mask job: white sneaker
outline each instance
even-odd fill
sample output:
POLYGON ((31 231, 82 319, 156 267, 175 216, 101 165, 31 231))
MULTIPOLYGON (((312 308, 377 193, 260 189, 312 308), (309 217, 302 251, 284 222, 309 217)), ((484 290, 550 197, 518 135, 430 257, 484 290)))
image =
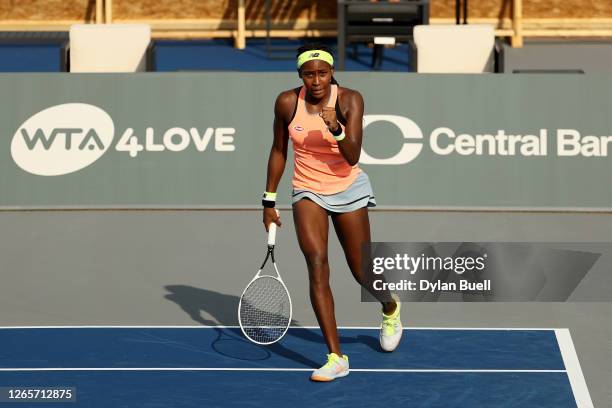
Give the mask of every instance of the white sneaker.
POLYGON ((392 314, 388 316, 383 313, 383 319, 380 331, 380 342, 381 348, 385 351, 390 352, 396 349, 400 342, 402 335, 403 329, 400 318, 400 312, 401 304, 396 294, 392 294, 392 298, 396 301, 397 305, 396 309, 392 314))
POLYGON ((332 381, 337 378, 343 377, 349 375, 349 363, 348 358, 345 354, 341 357, 334 353, 332 353, 327 355, 328 360, 326 364, 313 372, 310 378, 314 381, 325 382, 332 381))

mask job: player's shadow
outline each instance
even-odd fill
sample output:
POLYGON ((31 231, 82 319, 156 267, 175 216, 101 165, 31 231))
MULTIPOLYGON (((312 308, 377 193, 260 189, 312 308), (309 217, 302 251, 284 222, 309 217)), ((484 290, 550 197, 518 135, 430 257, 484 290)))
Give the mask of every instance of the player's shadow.
MULTIPOLYGON (((214 326, 218 337, 211 343, 211 347, 218 353, 231 358, 242 360, 262 360, 270 357, 270 353, 274 353, 280 356, 294 361, 307 367, 318 367, 320 364, 293 350, 288 349, 280 343, 276 343, 268 347, 260 347, 244 338, 239 328, 221 328, 216 326, 238 326, 237 311, 240 298, 237 296, 229 295, 185 285, 168 285, 164 287, 169 293, 165 295, 165 299, 172 301, 180 307, 196 322, 206 326, 214 326), (202 317, 202 312, 208 314, 213 320, 202 317)), ((292 320, 291 327, 299 327, 299 322, 292 320)), ((292 329, 287 333, 293 333, 292 329)))
MULTIPOLYGON (((339 338, 340 343, 344 345, 349 344, 361 343, 378 352, 382 352, 378 338, 364 335, 350 336, 342 335, 339 338)), ((312 330, 291 330, 287 333, 292 336, 297 337, 304 341, 316 343, 320 344, 324 343, 324 339, 322 335, 312 330)))

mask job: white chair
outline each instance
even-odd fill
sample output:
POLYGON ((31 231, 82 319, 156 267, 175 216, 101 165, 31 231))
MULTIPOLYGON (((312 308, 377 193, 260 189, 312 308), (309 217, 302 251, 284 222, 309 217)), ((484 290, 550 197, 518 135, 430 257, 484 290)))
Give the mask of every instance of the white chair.
POLYGON ((478 73, 495 72, 496 52, 495 32, 493 26, 489 25, 419 25, 414 27, 414 46, 416 50, 416 71, 420 73, 478 73))
POLYGON ((151 27, 147 24, 77 24, 70 27, 69 38, 69 56, 70 72, 131 72, 146 71, 151 51, 151 27))

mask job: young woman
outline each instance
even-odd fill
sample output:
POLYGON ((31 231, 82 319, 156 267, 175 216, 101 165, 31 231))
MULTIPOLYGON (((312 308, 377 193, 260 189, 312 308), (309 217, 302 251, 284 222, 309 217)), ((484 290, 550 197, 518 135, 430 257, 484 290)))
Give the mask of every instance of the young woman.
MULTIPOLYGON (((272 221, 281 226, 280 219, 275 210, 276 190, 284 170, 287 157, 288 140, 292 139, 294 152, 293 199, 293 215, 299 245, 305 257, 309 275, 311 303, 329 350, 327 363, 313 372, 311 379, 315 381, 330 381, 349 374, 348 357, 341 352, 334 310, 333 296, 329 285, 328 244, 328 229, 330 216, 353 277, 363 286, 367 281, 360 268, 362 243, 370 242, 370 229, 367 207, 376 205, 369 178, 357 165, 361 150, 364 103, 360 92, 339 86, 333 77, 334 71, 332 54, 326 46, 310 45, 299 48, 297 52, 297 67, 303 86, 280 93, 275 101, 274 137, 267 168, 267 182, 263 200, 263 220, 266 230, 272 221)), ((395 299, 390 302, 381 301, 383 314, 380 337, 381 347, 386 351, 395 350, 401 338, 400 305, 395 299)))

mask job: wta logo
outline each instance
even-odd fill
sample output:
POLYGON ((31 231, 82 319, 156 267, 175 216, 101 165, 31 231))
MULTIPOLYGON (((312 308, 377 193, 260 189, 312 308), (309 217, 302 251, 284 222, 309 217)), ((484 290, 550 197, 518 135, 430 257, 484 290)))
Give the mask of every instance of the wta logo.
POLYGON ((92 105, 81 103, 68 103, 47 108, 37 113, 25 121, 17 130, 12 140, 11 147, 11 153, 14 161, 23 170, 32 174, 44 176, 54 176, 68 174, 82 169, 90 165, 102 156, 111 145, 114 137, 114 124, 112 118, 102 109, 92 105))
POLYGON ((11 151, 13 159, 20 168, 29 173, 42 176, 55 176, 69 174, 85 168, 96 161, 110 149, 133 158, 146 153, 157 153, 166 151, 176 153, 192 148, 199 152, 210 150, 217 152, 233 152, 236 148, 234 144, 234 136, 236 129, 232 127, 217 127, 195 128, 171 127, 162 131, 150 126, 138 129, 128 127, 116 130, 112 118, 102 109, 93 105, 81 103, 70 103, 50 107, 35 114, 24 122, 17 130, 12 140, 11 151), (115 143, 115 131, 118 137, 115 143))

